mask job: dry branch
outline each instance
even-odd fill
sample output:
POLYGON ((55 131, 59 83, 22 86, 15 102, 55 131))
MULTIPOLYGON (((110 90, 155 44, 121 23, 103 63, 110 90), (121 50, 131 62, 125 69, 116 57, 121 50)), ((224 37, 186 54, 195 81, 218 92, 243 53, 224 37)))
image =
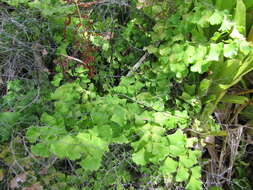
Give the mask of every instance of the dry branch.
POLYGON ((127 75, 128 76, 132 76, 135 71, 138 70, 138 69, 143 63, 149 54, 146 52, 139 60, 130 70, 127 75))

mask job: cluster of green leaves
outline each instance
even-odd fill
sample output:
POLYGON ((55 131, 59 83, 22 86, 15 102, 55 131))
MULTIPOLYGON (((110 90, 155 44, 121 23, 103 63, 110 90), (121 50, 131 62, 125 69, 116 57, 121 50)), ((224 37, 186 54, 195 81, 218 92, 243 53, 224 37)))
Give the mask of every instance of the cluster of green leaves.
POLYGON ((99 31, 102 35, 91 35, 90 39, 93 45, 101 49, 93 55, 97 58, 96 59, 94 65, 96 69, 97 73, 94 79, 99 83, 101 83, 103 88, 105 91, 109 88, 115 85, 120 77, 126 75, 129 70, 138 60, 142 56, 143 52, 143 47, 147 46, 150 42, 150 38, 145 31, 149 29, 152 25, 151 20, 139 11, 134 10, 126 14, 130 14, 127 19, 128 20, 123 22, 120 18, 116 17, 110 17, 105 20, 101 20, 99 15, 95 12, 92 16, 94 24, 93 27, 95 31, 99 31), (112 27, 108 27, 109 24, 112 27))
POLYGON ((187 111, 183 111, 177 110, 169 111, 165 108, 163 100, 158 101, 142 88, 146 85, 137 81, 133 78, 122 78, 121 83, 116 87, 110 89, 111 93, 101 96, 96 93, 93 84, 89 82, 85 73, 86 71, 79 68, 74 76, 81 76, 73 82, 66 83, 58 87, 51 95, 49 101, 54 101, 54 109, 49 113, 43 113, 41 120, 44 126, 33 126, 28 129, 27 136, 31 143, 37 143, 32 148, 33 153, 39 156, 47 157, 51 155, 55 155, 60 158, 67 158, 71 160, 77 160, 82 168, 89 171, 100 169, 103 156, 108 150, 108 146, 115 143, 125 143, 130 144, 133 149, 132 158, 136 164, 144 167, 151 163, 158 166, 161 166, 160 170, 163 175, 172 179, 176 171, 178 173, 174 181, 178 182, 188 181, 187 189, 192 189, 192 186, 196 189, 200 188, 201 184, 194 184, 200 178, 200 167, 196 168, 197 160, 201 153, 191 149, 197 141, 196 139, 187 139, 181 130, 188 126, 189 119, 187 111), (178 131, 172 134, 165 134, 170 130, 176 129, 179 127, 178 131))
POLYGON ((252 70, 252 47, 246 39, 247 24, 246 26, 247 10, 251 5, 247 0, 246 6, 242 0, 238 0, 228 6, 235 6, 235 10, 227 8, 226 4, 219 1, 190 1, 187 3, 181 3, 178 7, 177 11, 169 17, 164 16, 165 8, 165 2, 144 7, 143 10, 153 16, 157 14, 158 18, 150 34, 152 39, 153 44, 159 42, 159 46, 154 45, 150 45, 146 48, 150 54, 154 54, 158 59, 153 68, 153 72, 159 73, 159 76, 165 75, 180 82, 184 80, 192 81, 192 76, 198 77, 205 73, 209 74, 199 83, 195 81, 194 88, 196 89, 195 94, 201 99, 204 109, 203 113, 200 119, 205 121, 213 112, 217 104, 225 94, 227 89, 239 81, 241 77, 252 70))
MULTIPOLYGON (((18 188, 29 188, 35 184, 37 184, 44 189, 49 189, 56 190, 60 189, 65 190, 87 190, 92 189, 96 190, 107 189, 125 189, 126 186, 130 188, 134 189, 135 183, 139 183, 137 179, 132 178, 129 169, 130 155, 125 149, 127 147, 115 146, 112 151, 107 153, 103 161, 103 165, 101 169, 95 172, 84 170, 81 168, 76 167, 75 163, 70 161, 66 162, 63 160, 57 159, 54 165, 48 167, 47 163, 50 163, 52 158, 46 159, 37 157, 37 159, 27 153, 27 149, 23 146, 22 142, 23 138, 19 136, 12 139, 11 143, 11 147, 6 143, 1 143, 0 148, 1 169, 0 170, 0 187, 6 189, 8 185, 4 182, 18 180, 16 176, 26 175, 25 180, 14 185, 18 188), (11 175, 12 170, 8 170, 7 165, 11 165, 15 172, 15 176, 11 175), (67 167, 69 162, 73 168, 70 169, 64 169, 67 167)), ((145 183, 143 180, 143 184, 147 184, 148 180, 145 183)))
POLYGON ((0 124, 2 128, 0 134, 0 142, 5 141, 9 139, 13 131, 18 130, 22 130, 27 127, 34 123, 38 123, 40 115, 44 111, 40 108, 46 109, 46 106, 43 106, 43 100, 47 99, 47 95, 50 91, 48 90, 49 84, 45 82, 41 87, 42 91, 40 95, 37 86, 32 81, 26 80, 28 81, 20 80, 13 80, 8 83, 7 88, 7 95, 6 95, 0 99, 1 108, 0 117, 0 124))

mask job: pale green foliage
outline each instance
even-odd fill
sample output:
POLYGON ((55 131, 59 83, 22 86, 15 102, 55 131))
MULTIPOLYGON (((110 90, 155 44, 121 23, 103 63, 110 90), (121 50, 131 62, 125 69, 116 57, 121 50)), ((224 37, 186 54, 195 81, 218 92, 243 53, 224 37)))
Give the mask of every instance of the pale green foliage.
MULTIPOLYGON (((140 140, 130 143, 134 150, 132 158, 136 164, 144 166, 149 163, 159 164, 170 155, 176 158, 181 155, 184 155, 187 151, 187 138, 179 131, 171 135, 165 135, 166 129, 173 129, 177 127, 183 128, 187 127, 187 122, 189 118, 186 112, 176 111, 173 113, 166 111, 165 112, 152 110, 150 111, 144 110, 142 104, 138 104, 138 101, 128 102, 129 100, 125 98, 111 95, 110 94, 102 97, 97 95, 94 96, 92 91, 87 91, 80 86, 81 83, 74 82, 67 83, 59 87, 51 94, 51 98, 54 102, 55 108, 53 114, 44 113, 41 118, 44 126, 40 127, 33 126, 27 130, 27 138, 32 142, 41 141, 44 143, 38 143, 32 147, 33 152, 40 156, 48 156, 52 153, 60 158, 68 158, 72 160, 77 160, 82 159, 80 164, 84 169, 91 170, 96 170, 100 167, 102 157, 108 149, 108 145, 112 143, 126 143, 131 142, 132 134, 136 133, 140 136, 140 140), (68 134, 74 130, 74 134, 68 134)), ((120 87, 124 89, 124 85, 128 83, 127 80, 122 80, 121 84, 114 89, 119 91, 120 87)), ((126 92, 126 94, 138 96, 134 91, 130 93, 126 92)), ((181 158, 182 164, 187 162, 187 158, 181 158)), ((149 100, 143 97, 142 102, 149 100)), ((190 150, 189 154, 193 155, 190 150)))

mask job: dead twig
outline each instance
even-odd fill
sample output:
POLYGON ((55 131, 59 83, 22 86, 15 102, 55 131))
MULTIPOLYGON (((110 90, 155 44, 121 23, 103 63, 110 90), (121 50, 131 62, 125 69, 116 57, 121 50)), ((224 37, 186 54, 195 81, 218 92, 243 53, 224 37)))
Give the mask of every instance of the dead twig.
POLYGON ((82 64, 83 64, 83 61, 77 58, 70 56, 62 54, 61 53, 62 56, 68 59, 73 60, 82 64))
POLYGON ((133 74, 137 69, 138 71, 138 69, 143 63, 148 56, 150 54, 146 52, 139 60, 130 70, 127 75, 128 77, 133 75, 133 74))

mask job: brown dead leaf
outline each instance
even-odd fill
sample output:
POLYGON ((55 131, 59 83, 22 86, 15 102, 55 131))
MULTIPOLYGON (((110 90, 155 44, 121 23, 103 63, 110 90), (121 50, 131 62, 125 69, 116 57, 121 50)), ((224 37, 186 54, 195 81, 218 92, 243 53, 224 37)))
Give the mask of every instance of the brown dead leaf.
POLYGON ((151 1, 149 0, 138 0, 137 7, 137 9, 140 9, 151 5, 151 1))
POLYGON ((19 183, 24 183, 25 182, 27 178, 27 174, 25 173, 23 173, 16 176, 16 177, 11 180, 10 184, 10 188, 13 189, 18 188, 19 187, 19 183))
POLYGON ((48 168, 44 168, 40 170, 39 173, 41 175, 46 175, 48 172, 48 168))
POLYGON ((114 37, 114 33, 112 32, 107 32, 102 35, 104 39, 105 40, 109 40, 113 38, 114 37))
POLYGON ((42 50, 42 55, 44 56, 48 55, 48 51, 45 49, 42 50))
POLYGON ((43 190, 43 187, 41 185, 37 184, 34 184, 30 187, 25 187, 21 189, 23 190, 43 190))

